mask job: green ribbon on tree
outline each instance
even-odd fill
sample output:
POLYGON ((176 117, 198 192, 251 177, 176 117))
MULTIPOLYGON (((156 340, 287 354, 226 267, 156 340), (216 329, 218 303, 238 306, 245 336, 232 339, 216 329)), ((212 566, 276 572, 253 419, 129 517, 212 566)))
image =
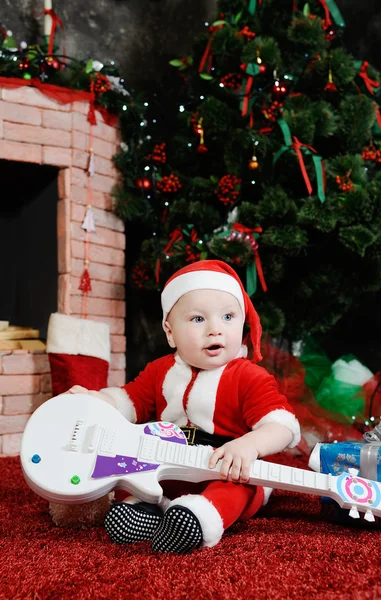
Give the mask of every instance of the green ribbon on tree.
POLYGON ((312 155, 314 165, 316 174, 317 184, 317 194, 322 204, 325 202, 325 179, 324 166, 322 157, 317 154, 315 149, 308 145, 300 142, 296 136, 292 136, 289 126, 283 118, 278 119, 278 123, 282 131, 284 139, 284 144, 274 156, 273 161, 274 165, 284 152, 292 150, 296 153, 304 180, 309 194, 310 196, 312 193, 312 187, 304 162, 303 154, 312 155))
POLYGON ((249 5, 248 10, 251 15, 253 15, 255 14, 256 6, 256 0, 249 0, 249 5))
POLYGON ((334 1, 335 0, 325 0, 331 15, 334 21, 338 26, 342 27, 346 26, 343 18, 339 9, 334 1))

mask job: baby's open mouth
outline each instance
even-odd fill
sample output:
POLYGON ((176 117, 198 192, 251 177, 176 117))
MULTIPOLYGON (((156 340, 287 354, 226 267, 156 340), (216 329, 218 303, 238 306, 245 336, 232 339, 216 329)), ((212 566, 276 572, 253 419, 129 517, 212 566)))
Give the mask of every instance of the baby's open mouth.
POLYGON ((213 344, 203 349, 206 355, 211 357, 215 356, 219 356, 222 351, 223 347, 222 345, 218 344, 213 344))

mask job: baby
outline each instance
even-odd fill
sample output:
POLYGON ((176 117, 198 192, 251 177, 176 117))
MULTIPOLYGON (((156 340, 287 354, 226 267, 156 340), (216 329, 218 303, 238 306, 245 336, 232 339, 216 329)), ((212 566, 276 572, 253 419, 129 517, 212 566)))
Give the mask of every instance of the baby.
MULTIPOLYGON (((220 480, 196 484, 184 482, 161 482, 164 492, 164 499, 160 506, 140 502, 131 496, 122 502, 116 502, 107 513, 105 520, 106 530, 113 541, 119 544, 150 540, 154 551, 185 553, 202 546, 215 546, 225 530, 238 520, 252 517, 268 499, 271 489, 247 485, 251 463, 257 459, 296 446, 301 438, 299 424, 286 398, 278 392, 274 377, 255 363, 261 359, 260 348, 261 328, 259 318, 236 272, 223 261, 205 260, 183 267, 169 279, 162 292, 163 326, 169 345, 175 352, 149 363, 136 379, 120 388, 106 388, 98 392, 91 392, 112 404, 132 423, 144 423, 154 419, 175 423, 190 435, 190 443, 211 445, 215 449, 208 464, 211 469, 220 461, 220 480), (246 347, 242 345, 244 322, 250 324, 250 335, 254 350, 254 360, 248 360, 246 347)), ((73 386, 71 393, 88 392, 83 387, 73 386)))

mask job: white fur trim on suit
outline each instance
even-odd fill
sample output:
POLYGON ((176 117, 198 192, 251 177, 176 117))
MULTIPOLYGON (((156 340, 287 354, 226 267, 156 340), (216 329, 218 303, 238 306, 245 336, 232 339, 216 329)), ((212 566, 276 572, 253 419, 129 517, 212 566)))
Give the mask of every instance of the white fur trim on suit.
POLYGON ((132 401, 127 393, 124 389, 117 387, 110 387, 108 388, 104 388, 100 391, 105 393, 109 395, 115 402, 117 410, 131 423, 136 423, 137 417, 135 409, 132 401))
POLYGON ((224 530, 223 522, 219 513, 212 503, 204 497, 200 495, 188 494, 175 499, 169 504, 168 508, 175 505, 183 506, 192 511, 199 521, 203 532, 203 541, 202 546, 212 547, 216 545, 222 537, 224 530))
POLYGON ((207 289, 221 291, 229 293, 235 297, 240 305, 243 315, 245 315, 244 300, 241 288, 238 282, 230 275, 214 271, 196 271, 185 273, 176 277, 166 285, 162 293, 161 298, 163 313, 163 326, 169 312, 179 299, 188 292, 196 290, 207 289))
POLYGON ((49 320, 47 336, 47 353, 52 353, 89 356, 99 358, 104 360, 110 363, 110 337, 109 326, 105 323, 82 319, 59 313, 52 313, 49 320))
POLYGON ((163 383, 163 394, 166 401, 167 405, 160 416, 160 420, 165 420, 181 426, 187 426, 188 418, 184 411, 183 403, 183 399, 186 389, 192 378, 192 370, 177 354, 175 357, 175 364, 168 370, 163 383))
POLYGON ((268 414, 255 424, 251 429, 255 430, 267 423, 275 422, 284 426, 288 428, 293 434, 293 438, 288 447, 291 448, 295 447, 300 441, 301 437, 300 430, 300 426, 298 421, 294 415, 288 411, 284 409, 276 409, 268 414))
POLYGON ((197 423, 197 427, 209 433, 214 433, 214 425, 213 418, 215 411, 217 392, 221 377, 226 365, 212 370, 200 371, 189 394, 187 409, 188 416, 191 423, 197 423))
POLYGON ((263 506, 265 506, 267 504, 271 494, 273 492, 273 488, 265 487, 263 487, 264 493, 264 497, 263 506))

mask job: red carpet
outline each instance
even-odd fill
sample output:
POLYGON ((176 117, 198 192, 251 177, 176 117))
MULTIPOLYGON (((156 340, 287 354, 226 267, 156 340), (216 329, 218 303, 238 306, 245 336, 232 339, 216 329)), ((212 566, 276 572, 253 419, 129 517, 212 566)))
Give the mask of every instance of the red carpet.
MULTIPOLYGON (((321 498, 288 492, 276 491, 261 516, 234 526, 216 548, 199 550, 188 556, 152 554, 147 542, 131 547, 119 547, 109 541, 102 526, 86 530, 63 529, 53 526, 47 511, 47 502, 36 496, 24 483, 18 458, 0 458, 0 600, 117 599, 174 600, 180 599, 209 600, 285 600, 289 599, 306 600, 381 600, 381 531, 346 527, 325 522, 319 516, 321 498)), ((304 466, 300 459, 282 455, 282 461, 299 467, 304 466)))

